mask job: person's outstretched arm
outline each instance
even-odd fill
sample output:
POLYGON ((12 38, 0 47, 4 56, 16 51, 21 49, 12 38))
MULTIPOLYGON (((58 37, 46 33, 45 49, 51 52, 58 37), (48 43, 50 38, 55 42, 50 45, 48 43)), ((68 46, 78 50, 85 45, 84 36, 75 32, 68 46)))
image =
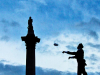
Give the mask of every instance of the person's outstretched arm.
POLYGON ((64 51, 61 53, 68 53, 66 54, 76 55, 77 52, 72 52, 68 51, 64 51))

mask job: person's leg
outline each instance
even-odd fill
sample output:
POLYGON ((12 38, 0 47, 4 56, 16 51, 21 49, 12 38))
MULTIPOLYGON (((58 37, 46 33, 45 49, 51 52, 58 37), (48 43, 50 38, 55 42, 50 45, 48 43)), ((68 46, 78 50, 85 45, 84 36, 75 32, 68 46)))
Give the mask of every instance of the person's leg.
POLYGON ((77 68, 77 75, 81 75, 81 67, 79 65, 77 68))
POLYGON ((80 73, 78 70, 77 75, 81 75, 81 71, 80 73))
POLYGON ((85 66, 83 70, 83 75, 87 75, 87 72, 85 70, 85 66))

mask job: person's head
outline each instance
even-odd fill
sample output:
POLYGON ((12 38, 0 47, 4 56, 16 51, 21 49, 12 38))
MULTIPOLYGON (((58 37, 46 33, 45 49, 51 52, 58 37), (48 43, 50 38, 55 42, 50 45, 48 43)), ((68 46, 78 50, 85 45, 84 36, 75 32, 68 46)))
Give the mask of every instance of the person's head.
POLYGON ((81 42, 77 47, 77 49, 82 49, 83 48, 83 44, 81 42))

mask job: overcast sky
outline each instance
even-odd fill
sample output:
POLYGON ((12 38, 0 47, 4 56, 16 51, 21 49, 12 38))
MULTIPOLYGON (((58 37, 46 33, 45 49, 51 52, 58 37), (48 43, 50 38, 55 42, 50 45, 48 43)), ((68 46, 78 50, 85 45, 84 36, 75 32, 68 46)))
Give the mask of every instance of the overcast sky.
POLYGON ((77 45, 82 42, 84 46, 83 51, 84 49, 84 57, 86 60, 87 65, 86 67, 86 71, 87 71, 89 75, 100 75, 100 33, 100 1, 98 0, 0 0, 0 75, 25 75, 26 49, 25 42, 21 41, 21 36, 26 36, 27 34, 28 28, 27 30, 28 24, 28 20, 30 16, 32 17, 33 21, 33 26, 36 37, 37 36, 41 39, 39 44, 37 42, 36 49, 36 75, 76 75, 77 71, 77 61, 74 59, 68 59, 69 55, 65 54, 61 54, 63 50, 68 51, 77 51, 77 45), (57 43, 60 45, 56 47, 52 44, 57 43))

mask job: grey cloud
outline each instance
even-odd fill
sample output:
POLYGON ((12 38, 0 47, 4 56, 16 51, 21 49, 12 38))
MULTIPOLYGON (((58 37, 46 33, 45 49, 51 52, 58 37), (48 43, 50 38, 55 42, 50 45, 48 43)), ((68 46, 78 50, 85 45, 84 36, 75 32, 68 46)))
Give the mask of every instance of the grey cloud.
POLYGON ((97 56, 95 54, 91 54, 90 59, 90 60, 97 61, 97 56))
MULTIPOLYGON (((25 75, 25 65, 16 66, 10 65, 5 65, 2 63, 0 63, 0 74, 3 75, 25 75)), ((76 75, 76 73, 66 72, 59 71, 51 69, 44 69, 40 67, 36 67, 36 75, 68 75, 66 74, 71 75, 76 75)))
POLYGON ((75 27, 78 32, 80 31, 83 35, 90 38, 95 38, 93 39, 98 40, 99 37, 97 32, 99 31, 100 27, 100 20, 94 17, 93 16, 89 22, 82 22, 78 24, 77 23, 75 27))
POLYGON ((93 38, 94 40, 98 40, 99 38, 98 34, 96 30, 92 30, 90 27, 89 29, 87 28, 88 29, 82 28, 84 29, 80 28, 80 30, 79 30, 81 34, 85 37, 87 37, 87 39, 93 38))
POLYGON ((98 40, 99 37, 97 33, 95 32, 97 31, 94 31, 90 30, 88 34, 90 36, 97 40, 98 40))
POLYGON ((3 75, 25 75, 25 66, 22 65, 20 66, 7 65, 5 65, 2 63, 0 63, 0 74, 3 75))
POLYGON ((33 7, 38 9, 34 11, 35 10, 30 10, 35 13, 35 12, 39 12, 37 13, 44 15, 44 17, 47 16, 48 13, 49 19, 52 18, 54 20, 55 17, 56 19, 57 20, 61 20, 59 21, 64 20, 68 20, 68 21, 72 20, 70 21, 74 20, 72 21, 76 20, 77 17, 77 21, 78 20, 82 19, 82 15, 83 16, 81 12, 82 11, 75 11, 75 13, 73 9, 72 9, 70 4, 74 2, 69 0, 67 1, 63 0, 65 1, 57 1, 57 2, 53 0, 49 0, 51 1, 43 1, 47 4, 40 3, 39 1, 36 2, 32 1, 32 4, 28 2, 27 1, 25 2, 26 4, 25 6, 30 6, 30 8, 33 7), (28 4, 29 3, 29 5, 28 4))
POLYGON ((92 17, 88 24, 95 25, 99 25, 100 27, 100 20, 94 17, 92 17))
POLYGON ((7 32, 8 31, 8 27, 7 29, 9 23, 10 22, 5 19, 3 19, 0 21, 1 25, 0 23, 1 26, 0 27, 2 27, 4 32, 7 32))
POLYGON ((11 24, 11 26, 16 27, 20 26, 20 24, 18 22, 14 21, 12 21, 11 24))
POLYGON ((96 72, 94 73, 90 72, 90 73, 87 74, 90 75, 100 75, 100 72, 96 72))
POLYGON ((7 36, 2 36, 0 39, 5 41, 9 41, 11 39, 7 36))
MULTIPOLYGON (((40 67, 36 67, 36 75, 77 75, 77 71, 76 73, 74 72, 70 72, 66 71, 66 72, 54 70, 52 69, 44 69, 40 67)), ((88 72, 88 75, 99 75, 100 73, 100 72, 88 72)), ((89 69, 88 67, 87 69, 89 69)), ((92 67, 91 66, 91 68, 92 68, 92 67)))
POLYGON ((79 0, 75 1, 81 6, 79 7, 86 8, 84 9, 89 10, 87 11, 91 14, 92 11, 94 11, 93 14, 98 14, 99 12, 99 8, 100 4, 99 6, 100 1, 97 0, 93 1, 89 0, 87 1, 81 0, 77 1, 79 0))
POLYGON ((75 26, 80 27, 84 27, 82 26, 87 25, 87 22, 81 22, 75 26))
POLYGON ((2 30, 6 33, 7 33, 12 30, 13 27, 15 31, 17 27, 17 29, 21 27, 19 23, 19 22, 13 20, 11 21, 5 19, 1 19, 0 22, 1 30, 2 30))
POLYGON ((0 62, 5 62, 7 60, 0 60, 0 62))
POLYGON ((3 19, 0 21, 4 26, 9 27, 7 26, 16 27, 21 25, 16 21, 11 21, 11 22, 5 19, 3 19))
POLYGON ((42 47, 37 47, 37 51, 38 49, 40 53, 45 53, 43 52, 47 53, 50 53, 52 51, 48 50, 49 45, 46 45, 42 47))
POLYGON ((36 75, 75 75, 77 74, 73 72, 73 73, 66 71, 68 72, 64 72, 51 69, 44 69, 40 67, 36 67, 36 75))
MULTIPOLYGON (((25 65, 16 66, 10 65, 5 65, 2 63, 0 63, 0 74, 3 75, 25 75, 25 65)), ((36 70, 36 75, 76 75, 76 73, 75 72, 71 72, 67 71, 65 72, 52 69, 49 69, 45 68, 45 69, 41 67, 37 67, 35 68, 36 70)), ((96 75, 100 74, 100 72, 94 72, 96 73, 88 72, 89 75, 96 75)), ((87 69, 88 69, 88 68, 87 67, 87 69)))
POLYGON ((92 63, 93 65, 97 63, 95 62, 98 61, 98 57, 94 54, 91 54, 90 57, 85 57, 91 61, 91 65, 92 63))
POLYGON ((89 43, 86 45, 90 45, 88 46, 95 48, 100 49, 100 44, 95 44, 89 43))
POLYGON ((74 50, 77 49, 73 46, 67 45, 69 46, 65 46, 70 50, 74 50))
POLYGON ((2 19, 1 21, 2 23, 6 23, 6 24, 10 22, 5 19, 2 19))
POLYGON ((99 27, 100 29, 100 20, 94 17, 92 17, 89 22, 87 22, 83 21, 76 25, 78 27, 87 28, 88 26, 89 30, 91 25, 91 28, 95 27, 93 28, 99 27))

